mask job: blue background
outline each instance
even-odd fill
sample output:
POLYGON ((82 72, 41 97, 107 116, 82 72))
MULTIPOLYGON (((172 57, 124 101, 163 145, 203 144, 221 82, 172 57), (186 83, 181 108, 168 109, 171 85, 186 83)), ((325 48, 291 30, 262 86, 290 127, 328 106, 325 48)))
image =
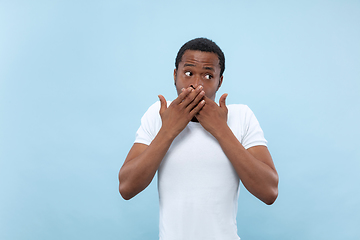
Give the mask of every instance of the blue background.
POLYGON ((20 1, 0 0, 0 239, 158 239, 158 200, 155 180, 146 190, 130 201, 123 200, 118 193, 117 174, 132 144, 143 113, 162 93, 169 101, 176 97, 173 79, 174 59, 181 45, 192 38, 203 36, 214 40, 225 51, 226 59, 224 82, 216 97, 229 92, 227 103, 245 103, 254 111, 263 129, 280 176, 279 197, 273 206, 266 206, 242 188, 239 201, 238 228, 241 239, 290 239, 294 240, 343 239, 360 239, 360 173, 360 149, 358 145, 360 130, 360 1, 180 1, 20 1))

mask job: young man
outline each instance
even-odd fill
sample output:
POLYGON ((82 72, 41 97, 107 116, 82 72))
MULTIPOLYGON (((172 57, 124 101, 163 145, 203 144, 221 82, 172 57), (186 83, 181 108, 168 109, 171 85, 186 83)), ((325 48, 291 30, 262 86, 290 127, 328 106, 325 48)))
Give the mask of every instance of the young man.
POLYGON ((236 104, 227 106, 225 102, 227 94, 221 96, 218 104, 214 102, 216 93, 222 84, 225 65, 224 53, 213 41, 203 38, 198 38, 185 43, 179 51, 175 62, 174 79, 178 97, 171 102, 167 102, 163 96, 159 95, 159 102, 152 105, 144 115, 134 143, 119 173, 119 190, 124 199, 130 199, 143 190, 149 185, 158 170, 158 186, 160 206, 160 240, 200 240, 204 239, 233 240, 238 239, 236 219, 239 187, 240 179, 249 192, 267 204, 272 204, 278 196, 278 176, 270 154, 261 128, 253 113, 246 105, 236 104))

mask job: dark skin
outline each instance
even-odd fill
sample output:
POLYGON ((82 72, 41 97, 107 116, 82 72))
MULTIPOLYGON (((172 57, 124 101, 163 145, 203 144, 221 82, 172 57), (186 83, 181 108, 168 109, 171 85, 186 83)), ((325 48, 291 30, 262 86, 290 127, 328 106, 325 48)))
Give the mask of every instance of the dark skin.
POLYGON ((119 173, 119 190, 124 199, 130 199, 147 187, 151 182, 161 162, 172 142, 194 117, 204 128, 216 138, 227 157, 232 164, 244 186, 255 196, 266 204, 271 204, 276 200, 278 193, 278 176, 270 154, 266 146, 257 146, 245 149, 232 132, 227 123, 227 116, 228 110, 225 103, 227 94, 223 94, 219 100, 219 105, 214 102, 216 93, 223 81, 220 71, 219 59, 215 53, 187 50, 184 54, 178 68, 174 70, 174 79, 178 96, 168 107, 164 96, 159 95, 161 106, 159 113, 162 121, 162 126, 157 135, 149 146, 143 144, 135 143, 131 149, 119 173))

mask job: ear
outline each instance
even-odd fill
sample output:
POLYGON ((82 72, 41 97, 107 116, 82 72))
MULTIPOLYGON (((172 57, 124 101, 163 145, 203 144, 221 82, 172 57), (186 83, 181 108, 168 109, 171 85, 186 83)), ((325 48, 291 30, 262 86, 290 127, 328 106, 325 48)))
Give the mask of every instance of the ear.
POLYGON ((176 87, 176 80, 177 72, 175 67, 173 75, 174 77, 174 84, 176 87))
POLYGON ((217 92, 218 90, 221 86, 223 81, 223 76, 221 76, 219 80, 219 84, 217 88, 217 92))

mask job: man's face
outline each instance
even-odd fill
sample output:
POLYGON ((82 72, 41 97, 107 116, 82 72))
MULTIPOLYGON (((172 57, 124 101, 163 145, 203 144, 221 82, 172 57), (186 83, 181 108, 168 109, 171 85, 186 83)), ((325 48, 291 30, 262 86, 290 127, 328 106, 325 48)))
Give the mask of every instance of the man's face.
POLYGON ((209 52, 205 52, 192 50, 186 50, 182 57, 182 59, 178 66, 178 70, 174 69, 174 79, 178 95, 180 94, 182 88, 187 88, 192 86, 195 88, 200 85, 202 85, 206 96, 211 99, 215 101, 215 96, 217 91, 221 85, 223 78, 224 77, 220 77, 220 70, 219 60, 217 54, 209 52))

